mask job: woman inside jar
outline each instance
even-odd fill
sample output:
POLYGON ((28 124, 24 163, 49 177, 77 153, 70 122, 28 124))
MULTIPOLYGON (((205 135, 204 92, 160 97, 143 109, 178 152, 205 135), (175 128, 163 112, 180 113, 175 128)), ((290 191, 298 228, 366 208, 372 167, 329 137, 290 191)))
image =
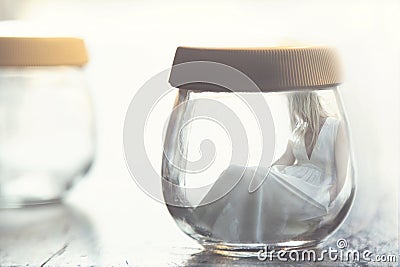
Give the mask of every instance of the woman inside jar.
POLYGON ((288 141, 286 150, 280 158, 273 163, 271 167, 247 167, 231 165, 223 172, 203 199, 200 205, 193 210, 193 214, 200 228, 219 239, 232 242, 247 242, 278 241, 311 232, 319 227, 330 212, 345 183, 349 158, 345 125, 342 120, 328 113, 322 104, 317 93, 308 91, 289 93, 288 98, 288 103, 292 133, 292 138, 288 141), (222 194, 218 200, 214 201, 216 195, 226 191, 226 187, 233 178, 241 176, 239 182, 226 194, 222 194))

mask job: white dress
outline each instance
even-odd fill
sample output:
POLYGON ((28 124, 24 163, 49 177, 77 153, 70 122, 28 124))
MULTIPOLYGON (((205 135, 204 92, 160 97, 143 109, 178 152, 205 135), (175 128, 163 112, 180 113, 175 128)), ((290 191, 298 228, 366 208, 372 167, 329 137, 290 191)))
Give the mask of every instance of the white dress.
POLYGON ((244 167, 232 165, 222 173, 202 202, 207 203, 217 195, 226 191, 226 186, 233 178, 243 173, 239 182, 223 197, 209 204, 197 206, 193 211, 193 217, 197 226, 217 239, 225 241, 238 243, 247 242, 273 242, 295 237, 315 229, 327 213, 330 199, 329 190, 336 179, 334 149, 339 120, 332 117, 328 117, 320 130, 317 140, 309 159, 303 139, 293 142, 293 153, 296 159, 295 164, 291 166, 275 165, 270 168, 264 167, 244 167), (253 190, 249 190, 249 184, 254 179, 263 182, 253 190))

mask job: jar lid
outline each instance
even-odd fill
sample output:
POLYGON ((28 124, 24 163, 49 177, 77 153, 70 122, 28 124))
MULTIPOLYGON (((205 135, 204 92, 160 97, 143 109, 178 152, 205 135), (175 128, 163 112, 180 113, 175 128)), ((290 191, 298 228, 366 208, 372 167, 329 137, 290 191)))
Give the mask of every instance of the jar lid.
POLYGON ((88 62, 88 58, 86 48, 83 40, 78 38, 64 37, 0 37, 0 66, 59 66, 63 65, 78 66, 83 66, 88 62))
MULTIPOLYGON (((190 90, 213 91, 227 91, 227 88, 212 83, 202 82, 207 80, 203 72, 207 72, 208 67, 195 69, 188 75, 184 70, 186 64, 180 65, 179 64, 191 62, 214 62, 223 64, 233 68, 243 73, 255 83, 261 91, 266 92, 295 90, 302 89, 326 89, 337 85, 341 83, 341 73, 340 66, 337 55, 334 49, 330 47, 312 46, 304 47, 276 47, 254 48, 208 48, 178 47, 175 56, 169 80, 170 83, 173 87, 190 90)), ((253 89, 243 88, 238 91, 254 91, 254 86, 253 89)))

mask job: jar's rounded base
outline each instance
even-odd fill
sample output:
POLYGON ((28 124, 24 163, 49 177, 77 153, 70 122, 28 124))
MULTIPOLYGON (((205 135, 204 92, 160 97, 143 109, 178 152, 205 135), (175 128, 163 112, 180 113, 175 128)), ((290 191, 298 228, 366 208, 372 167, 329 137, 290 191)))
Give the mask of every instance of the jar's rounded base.
POLYGON ((66 186, 62 184, 57 184, 57 179, 40 179, 36 176, 36 180, 31 182, 31 186, 30 187, 25 184, 29 181, 24 181, 23 180, 24 184, 14 183, 6 183, 0 184, 0 205, 0 209, 8 209, 19 208, 52 204, 56 204, 61 202, 69 191, 72 186, 66 186))
POLYGON ((61 195, 60 197, 48 199, 18 199, 10 200, 0 199, 0 209, 9 209, 22 208, 26 208, 34 206, 42 206, 46 205, 59 204, 62 202, 63 198, 61 195))
POLYGON ((0 209, 15 208, 21 208, 26 207, 60 203, 74 186, 79 181, 87 174, 91 167, 92 161, 83 167, 79 172, 77 172, 72 175, 54 176, 47 174, 29 174, 11 178, 0 180, 0 209))
POLYGON ((324 240, 309 240, 305 241, 291 241, 276 243, 270 243, 266 244, 260 243, 224 243, 202 242, 202 246, 207 250, 216 254, 233 257, 242 257, 246 258, 251 257, 266 258, 264 257, 276 258, 277 254, 282 250, 287 251, 296 250, 300 251, 306 249, 314 248, 318 248, 322 244, 324 240))

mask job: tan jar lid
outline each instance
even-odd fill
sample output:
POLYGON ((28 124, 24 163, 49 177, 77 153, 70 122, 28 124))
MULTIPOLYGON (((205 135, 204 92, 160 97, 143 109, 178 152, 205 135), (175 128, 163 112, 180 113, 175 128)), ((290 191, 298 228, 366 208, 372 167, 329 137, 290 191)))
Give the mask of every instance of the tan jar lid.
POLYGON ((86 48, 83 40, 78 38, 62 37, 4 37, 0 37, 0 66, 60 66, 64 65, 77 66, 83 66, 88 62, 88 58, 86 48))
MULTIPOLYGON (((276 47, 254 48, 208 48, 178 47, 175 56, 169 80, 170 84, 174 87, 191 90, 212 91, 227 91, 227 89, 217 85, 203 82, 188 82, 187 74, 179 70, 178 64, 197 61, 215 62, 224 64, 234 68, 245 74, 258 86, 260 90, 266 92, 295 90, 298 89, 326 89, 337 85, 341 83, 341 70, 337 55, 334 49, 330 47, 312 46, 307 46, 303 47, 276 47)), ((197 74, 190 73, 191 81, 204 81, 204 77, 200 77, 202 71, 198 71, 197 74), (192 77, 198 75, 199 77, 192 77)), ((247 88, 244 88, 239 91, 255 91, 247 88)))

